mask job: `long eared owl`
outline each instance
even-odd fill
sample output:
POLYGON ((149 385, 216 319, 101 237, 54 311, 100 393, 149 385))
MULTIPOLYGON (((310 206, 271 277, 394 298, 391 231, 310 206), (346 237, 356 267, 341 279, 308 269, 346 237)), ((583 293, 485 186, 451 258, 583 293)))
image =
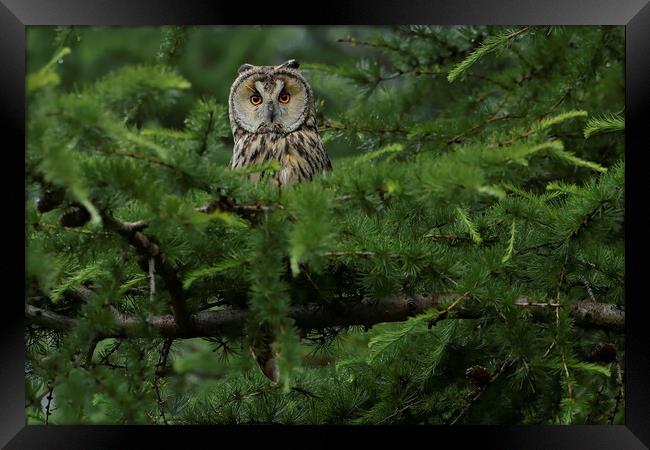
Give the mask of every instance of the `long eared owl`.
MULTIPOLYGON (((316 123, 313 91, 299 70, 299 63, 295 60, 290 60, 278 66, 254 66, 246 63, 240 66, 238 76, 232 85, 229 97, 229 117, 234 139, 234 151, 229 165, 231 169, 240 168, 275 160, 280 163, 281 169, 274 174, 272 181, 281 187, 286 185, 309 180, 316 174, 331 168, 330 160, 323 147, 316 123)), ((259 181, 260 173, 250 175, 253 181, 259 181)))
MULTIPOLYGON (((322 143, 317 127, 313 91, 299 70, 299 63, 295 60, 290 60, 278 66, 254 66, 246 63, 239 67, 238 76, 232 85, 229 97, 229 117, 234 139, 234 148, 229 167, 235 169, 277 160, 282 168, 273 175, 272 182, 281 187, 309 180, 315 175, 331 168, 331 163, 322 143)), ((269 332, 263 332, 258 341, 253 342, 250 349, 263 373, 276 384, 279 379, 278 357, 273 337, 269 332)), ((253 182, 259 181, 261 173, 254 173, 249 176, 253 182)))

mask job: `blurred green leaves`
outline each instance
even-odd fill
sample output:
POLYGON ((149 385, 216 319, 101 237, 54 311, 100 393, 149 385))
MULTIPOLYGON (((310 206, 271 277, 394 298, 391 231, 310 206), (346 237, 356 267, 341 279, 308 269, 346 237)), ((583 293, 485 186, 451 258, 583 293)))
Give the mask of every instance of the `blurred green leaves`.
POLYGON ((70 47, 64 47, 56 53, 54 55, 49 62, 38 71, 33 73, 28 74, 26 83, 27 95, 31 94, 36 91, 47 86, 56 86, 60 81, 60 77, 54 70, 57 64, 62 62, 65 56, 71 53, 70 47))

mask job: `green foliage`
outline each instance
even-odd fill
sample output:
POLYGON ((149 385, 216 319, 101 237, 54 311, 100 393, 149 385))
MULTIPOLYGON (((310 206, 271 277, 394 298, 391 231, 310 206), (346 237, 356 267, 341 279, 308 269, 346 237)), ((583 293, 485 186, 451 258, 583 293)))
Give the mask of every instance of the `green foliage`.
POLYGON ((526 31, 530 27, 526 27, 518 30, 508 30, 496 35, 490 36, 475 50, 461 62, 450 71, 447 77, 449 82, 453 82, 460 75, 464 72, 473 64, 486 55, 494 52, 498 50, 512 39, 526 31))
POLYGON ((37 72, 29 74, 26 81, 26 85, 27 93, 30 94, 39 89, 49 85, 57 85, 60 81, 60 77, 56 72, 52 70, 55 64, 62 61, 62 58, 70 53, 70 47, 64 47, 55 54, 50 61, 37 72))
POLYGON ((401 343, 406 342, 414 336, 418 334, 427 333, 428 328, 427 325, 430 321, 436 318, 439 311, 435 309, 431 311, 411 318, 403 323, 396 326, 393 324, 388 324, 382 327, 375 327, 375 335, 369 339, 368 346, 369 351, 368 360, 369 363, 373 363, 378 356, 387 354, 390 349, 395 348, 401 343))
POLYGON ((599 133, 604 133, 608 132, 621 131, 625 129, 624 117, 619 114, 608 114, 591 118, 587 123, 583 133, 586 139, 593 135, 599 133))
POLYGON ((579 117, 585 117, 589 114, 585 111, 569 111, 547 118, 541 119, 538 123, 534 125, 533 130, 540 131, 551 126, 572 118, 579 117))
POLYGON ((162 28, 162 38, 159 51, 157 57, 158 62, 165 64, 170 64, 174 62, 181 51, 187 39, 188 30, 184 27, 180 26, 167 26, 162 28))
POLYGON ((26 327, 26 398, 29 423, 255 424, 486 424, 623 423, 624 338, 615 332, 579 328, 568 313, 572 302, 585 299, 624 305, 624 138, 622 114, 624 103, 624 33, 622 27, 449 27, 415 26, 388 28, 318 27, 183 27, 108 29, 72 27, 28 29, 26 276, 27 303, 77 320, 66 333, 31 324, 26 327), (279 190, 265 183, 251 184, 246 174, 278 171, 278 162, 232 171, 226 168, 233 148, 225 98, 241 63, 274 64, 296 57, 316 91, 319 128, 335 169, 307 183, 279 190), (170 271, 190 313, 247 309, 242 335, 169 340, 152 334, 146 320, 153 315, 171 315, 174 291, 170 271), (307 305, 325 318, 338 316, 341 307, 369 308, 382 299, 447 294, 434 308, 392 324, 358 320, 355 327, 324 323, 311 329, 299 328, 288 312, 307 305), (147 222, 140 232, 156 246, 166 267, 155 266, 105 221, 107 213, 126 223, 147 222), (272 386, 250 357, 271 337, 279 357, 280 383, 272 386), (96 330, 113 330, 116 317, 127 316, 140 337, 96 339, 96 330), (619 349, 614 362, 603 364, 588 358, 591 347, 598 342, 611 342, 619 349), (74 227, 60 225, 61 214, 82 205, 93 219, 74 227), (540 322, 517 300, 524 297, 553 309, 550 322, 540 322), (471 366, 482 366, 491 379, 485 387, 465 374, 471 366), (42 200, 58 188, 62 202, 44 209, 42 200), (197 208, 215 201, 221 206, 202 213, 197 208))

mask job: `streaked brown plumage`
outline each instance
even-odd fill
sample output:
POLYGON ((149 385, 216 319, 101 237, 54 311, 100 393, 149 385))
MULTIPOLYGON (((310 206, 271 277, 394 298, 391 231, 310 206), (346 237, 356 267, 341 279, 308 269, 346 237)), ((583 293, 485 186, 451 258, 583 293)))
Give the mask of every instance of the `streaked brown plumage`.
MULTIPOLYGON (((229 98, 229 117, 234 139, 234 149, 229 165, 232 170, 276 160, 282 168, 272 176, 271 182, 281 187, 310 180, 317 174, 331 169, 331 163, 322 143, 317 127, 313 91, 298 69, 299 63, 293 59, 278 66, 253 66, 246 63, 239 68, 239 74, 231 88, 229 98)), ((257 341, 252 343, 251 352, 263 373, 274 383, 278 383, 280 375, 277 362, 278 356, 272 334, 265 330, 257 341)), ((254 173, 249 176, 254 183, 260 180, 261 173, 254 173)))
MULTIPOLYGON (((241 168, 274 160, 280 162, 281 170, 274 175, 272 181, 280 186, 311 180, 315 174, 331 169, 330 160, 323 147, 317 127, 313 93, 311 88, 298 69, 299 65, 294 59, 278 66, 254 66, 247 64, 240 66, 239 75, 232 85, 229 98, 229 116, 234 139, 234 148, 229 168, 241 168), (256 105, 251 99, 258 95, 260 103, 256 105), (288 102, 282 102, 282 96, 288 94, 288 102)), ((250 175, 253 181, 259 180, 261 173, 250 175)))

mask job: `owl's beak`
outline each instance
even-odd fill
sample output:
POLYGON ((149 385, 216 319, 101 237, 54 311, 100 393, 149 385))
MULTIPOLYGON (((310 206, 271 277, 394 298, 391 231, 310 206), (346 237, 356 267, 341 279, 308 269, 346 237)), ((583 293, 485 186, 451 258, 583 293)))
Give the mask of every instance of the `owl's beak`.
POLYGON ((268 103, 266 113, 267 111, 267 120, 272 123, 277 114, 273 103, 268 103))

